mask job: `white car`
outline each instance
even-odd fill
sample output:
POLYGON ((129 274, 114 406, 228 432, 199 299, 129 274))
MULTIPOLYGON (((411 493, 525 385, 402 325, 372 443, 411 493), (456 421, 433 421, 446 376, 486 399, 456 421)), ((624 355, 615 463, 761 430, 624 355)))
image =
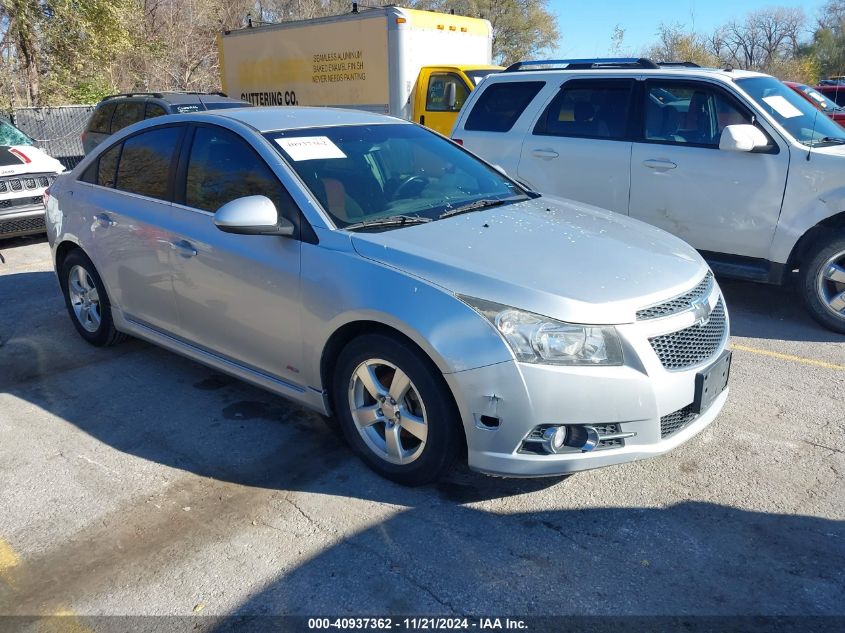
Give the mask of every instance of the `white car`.
POLYGON ((45 216, 44 195, 46 190, 58 174, 65 170, 62 164, 34 146, 34 141, 25 134, 7 122, 0 121, 0 239, 45 232, 45 216))
POLYGON ((656 64, 644 58, 522 62, 484 80, 468 99, 452 133, 453 139, 535 190, 585 202, 642 220, 676 234, 700 251, 716 274, 774 284, 784 283, 796 268, 800 274, 800 290, 812 316, 830 329, 845 333, 845 130, 775 78, 754 72, 700 68, 692 64, 656 64))

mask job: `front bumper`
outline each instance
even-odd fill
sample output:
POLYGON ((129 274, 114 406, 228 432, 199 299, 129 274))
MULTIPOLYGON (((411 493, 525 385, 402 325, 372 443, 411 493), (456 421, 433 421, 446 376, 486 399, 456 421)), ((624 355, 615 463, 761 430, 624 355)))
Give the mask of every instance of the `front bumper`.
POLYGON ((617 327, 623 342, 625 364, 617 367, 568 367, 520 363, 515 360, 444 375, 454 395, 463 420, 467 439, 469 467, 488 474, 515 477, 553 476, 652 457, 668 452, 697 434, 712 422, 722 409, 728 397, 727 388, 700 415, 690 415, 678 431, 667 432, 669 416, 685 412, 695 399, 695 374, 716 361, 726 347, 729 328, 727 322, 724 338, 715 352, 700 364, 678 371, 665 369, 648 339, 693 325, 693 316, 688 313, 650 322, 640 322, 617 327), (524 440, 538 425, 616 425, 618 432, 635 434, 614 445, 602 445, 590 452, 573 451, 555 454, 536 454, 524 451, 524 440), (661 417, 665 426, 661 431, 661 417))
POLYGON ((45 232, 45 208, 42 202, 13 207, 6 209, 0 208, 0 239, 8 238, 45 232))

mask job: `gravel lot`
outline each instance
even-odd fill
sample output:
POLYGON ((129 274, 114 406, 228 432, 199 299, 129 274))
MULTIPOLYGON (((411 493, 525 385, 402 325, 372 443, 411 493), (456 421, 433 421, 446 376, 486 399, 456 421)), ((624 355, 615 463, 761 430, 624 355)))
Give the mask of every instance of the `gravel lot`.
POLYGON ((378 478, 356 460, 321 418, 262 391, 135 339, 106 351, 90 347, 77 336, 64 309, 45 240, 33 238, 0 242, 5 264, 0 263, 0 614, 352 614, 427 613, 526 614, 845 615, 845 337, 824 330, 806 316, 794 291, 723 280, 733 323, 732 395, 722 415, 705 432, 666 457, 552 480, 505 480, 489 478, 460 469, 440 486, 409 490, 378 478))

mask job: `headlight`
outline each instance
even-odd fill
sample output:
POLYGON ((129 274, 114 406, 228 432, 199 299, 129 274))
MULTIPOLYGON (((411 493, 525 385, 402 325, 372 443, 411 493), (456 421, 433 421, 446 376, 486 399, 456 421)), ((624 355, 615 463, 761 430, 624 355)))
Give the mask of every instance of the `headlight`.
POLYGON ((536 314, 481 299, 459 295, 458 298, 477 311, 495 327, 521 362, 562 365, 622 365, 623 358, 620 340, 615 328, 611 326, 594 326, 565 323, 536 314))

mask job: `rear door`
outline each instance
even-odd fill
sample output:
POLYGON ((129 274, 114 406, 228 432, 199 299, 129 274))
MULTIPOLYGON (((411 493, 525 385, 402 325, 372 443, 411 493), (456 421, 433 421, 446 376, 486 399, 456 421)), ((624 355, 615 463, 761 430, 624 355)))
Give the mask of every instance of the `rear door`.
POLYGON ((180 167, 174 212, 177 236, 171 256, 174 289, 181 321, 181 336, 195 345, 239 364, 297 385, 302 356, 299 298, 300 242, 297 235, 290 237, 223 233, 214 225, 214 212, 229 201, 248 195, 265 195, 274 202, 278 211, 300 227, 299 209, 267 163, 242 136, 218 126, 196 126, 180 167))
POLYGON ((621 213, 627 213, 630 178, 630 159, 632 143, 631 114, 634 80, 626 78, 579 78, 566 81, 554 97, 543 110, 523 142, 517 175, 523 181, 538 191, 557 195, 594 205, 621 213))
POLYGON ((90 236, 92 258, 115 304, 123 311, 125 318, 171 334, 177 330, 178 320, 171 282, 170 265, 172 234, 169 229, 171 217, 172 180, 185 125, 169 125, 138 133, 109 148, 83 174, 83 182, 78 183, 82 195, 75 196, 76 203, 85 206, 80 212, 91 217, 90 236))
POLYGON ((748 153, 719 150, 721 131, 728 125, 753 123, 753 113, 733 94, 712 82, 650 79, 645 82, 640 96, 642 113, 640 138, 633 146, 631 169, 631 189, 629 215, 664 229, 676 235, 702 251, 763 259, 767 257, 779 216, 789 167, 789 149, 784 143, 782 148, 770 133, 770 149, 748 153))

